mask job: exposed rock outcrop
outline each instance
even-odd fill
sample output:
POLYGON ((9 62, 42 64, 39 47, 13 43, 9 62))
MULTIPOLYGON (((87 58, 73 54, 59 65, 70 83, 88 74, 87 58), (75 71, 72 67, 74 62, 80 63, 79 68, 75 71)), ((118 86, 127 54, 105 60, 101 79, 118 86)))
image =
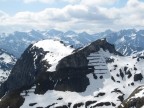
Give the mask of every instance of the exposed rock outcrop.
POLYGON ((139 86, 141 87, 136 88, 128 98, 124 101, 123 102, 118 108, 142 108, 143 105, 144 107, 144 86, 139 86))

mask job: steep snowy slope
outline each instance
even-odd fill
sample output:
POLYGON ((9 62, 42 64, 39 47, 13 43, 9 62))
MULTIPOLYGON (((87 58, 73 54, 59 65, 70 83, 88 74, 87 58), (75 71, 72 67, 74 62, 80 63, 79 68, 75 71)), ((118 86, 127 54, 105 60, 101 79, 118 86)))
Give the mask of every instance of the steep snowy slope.
POLYGON ((0 50, 0 84, 4 82, 7 78, 9 76, 10 72, 16 61, 16 58, 5 51, 1 49, 0 50))
POLYGON ((142 57, 133 57, 131 56, 127 57, 123 56, 115 50, 114 45, 109 44, 105 39, 101 39, 103 40, 98 40, 83 48, 75 50, 63 44, 58 41, 48 40, 44 40, 37 43, 28 47, 21 57, 17 62, 12 71, 8 79, 0 88, 0 96, 1 97, 0 107, 5 108, 10 107, 19 108, 95 108, 99 107, 106 108, 114 108, 119 106, 123 100, 127 98, 134 89, 144 83, 143 77, 144 66, 143 68, 144 58, 142 57), (3 88, 8 87, 5 89, 3 88))

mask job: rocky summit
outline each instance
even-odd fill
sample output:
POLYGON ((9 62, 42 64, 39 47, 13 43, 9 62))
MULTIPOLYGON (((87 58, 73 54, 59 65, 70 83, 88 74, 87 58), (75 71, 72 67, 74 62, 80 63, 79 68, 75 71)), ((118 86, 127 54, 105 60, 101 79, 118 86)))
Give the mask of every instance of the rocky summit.
MULTIPOLYGON (((144 72, 143 74, 144 69, 143 65, 144 61, 144 56, 124 56, 115 50, 114 46, 106 41, 106 39, 99 39, 84 47, 78 49, 74 49, 70 46, 66 46, 63 42, 55 40, 43 40, 29 46, 17 61, 10 74, 8 78, 0 87, 0 108, 63 108, 95 108, 99 107, 106 108, 113 108, 124 106, 125 98, 126 100, 133 90, 144 83, 144 78, 143 80, 144 72)), ((129 106, 124 108, 130 108, 129 106)))

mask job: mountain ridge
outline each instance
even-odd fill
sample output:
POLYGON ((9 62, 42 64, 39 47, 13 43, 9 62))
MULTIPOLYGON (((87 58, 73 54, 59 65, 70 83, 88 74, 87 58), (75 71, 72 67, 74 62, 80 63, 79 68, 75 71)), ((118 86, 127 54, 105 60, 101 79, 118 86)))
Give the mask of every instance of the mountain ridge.
POLYGON ((85 32, 77 33, 73 31, 70 31, 64 32, 53 29, 46 31, 39 31, 34 30, 27 32, 19 32, 17 31, 13 33, 9 34, 1 34, 0 37, 0 48, 4 49, 15 55, 18 59, 20 56, 27 47, 31 44, 38 41, 45 39, 56 39, 62 41, 67 45, 71 45, 75 48, 83 47, 83 46, 87 45, 95 40, 102 38, 106 38, 108 42, 113 44, 116 46, 116 50, 120 52, 124 55, 130 55, 134 53, 140 52, 140 51, 144 50, 143 43, 144 34, 144 30, 137 30, 133 29, 121 30, 116 32, 109 30, 107 30, 104 32, 97 33, 91 34, 85 32))
POLYGON ((144 69, 142 65, 144 61, 143 57, 136 57, 130 56, 126 57, 121 55, 120 53, 116 51, 114 46, 106 41, 106 39, 100 39, 80 49, 76 50, 72 49, 70 46, 66 46, 62 43, 56 40, 43 40, 29 46, 18 60, 11 73, 8 79, 0 88, 0 97, 2 97, 0 103, 0 107, 5 108, 9 107, 16 108, 27 108, 36 107, 47 108, 51 107, 58 108, 75 108, 80 107, 95 108, 99 107, 112 108, 118 107, 130 94, 133 90, 144 82, 143 75, 144 75, 143 71, 144 69), (63 50, 70 52, 65 55, 62 54, 63 50), (57 54, 61 57, 60 58, 52 59, 57 54), (54 48, 59 44, 58 51, 54 48), (48 49, 45 49, 46 46, 45 43, 48 43, 48 49), (50 45, 51 41, 53 43, 51 47, 50 45))

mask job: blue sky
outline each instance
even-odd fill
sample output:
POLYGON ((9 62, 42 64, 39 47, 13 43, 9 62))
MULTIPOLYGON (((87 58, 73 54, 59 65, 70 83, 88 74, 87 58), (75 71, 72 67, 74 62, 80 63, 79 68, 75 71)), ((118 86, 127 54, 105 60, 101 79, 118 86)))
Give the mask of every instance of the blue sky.
POLYGON ((21 0, 1 0, 0 3, 0 10, 4 11, 10 14, 11 15, 13 15, 17 13, 17 12, 24 11, 31 11, 35 12, 44 10, 46 8, 61 8, 67 5, 69 3, 64 2, 60 2, 48 3, 39 2, 25 3, 21 0))
POLYGON ((96 32, 103 31, 107 29, 117 30, 129 28, 136 28, 140 29, 144 27, 144 0, 0 0, 0 32, 12 32, 17 30, 21 30, 23 31, 33 29, 41 30, 52 29, 58 29, 63 31, 70 30, 78 31, 96 32))
MULTIPOLYGON (((62 8, 70 3, 66 2, 56 2, 50 3, 38 2, 24 3, 24 1, 22 0, 1 0, 0 3, 0 10, 1 10, 10 14, 11 15, 13 15, 17 13, 17 12, 24 11, 31 11, 35 12, 44 10, 46 8, 62 8)), ((122 7, 126 4, 127 0, 117 0, 117 2, 112 6, 118 7, 122 7)), ((60 0, 56 0, 58 1, 60 0)))

